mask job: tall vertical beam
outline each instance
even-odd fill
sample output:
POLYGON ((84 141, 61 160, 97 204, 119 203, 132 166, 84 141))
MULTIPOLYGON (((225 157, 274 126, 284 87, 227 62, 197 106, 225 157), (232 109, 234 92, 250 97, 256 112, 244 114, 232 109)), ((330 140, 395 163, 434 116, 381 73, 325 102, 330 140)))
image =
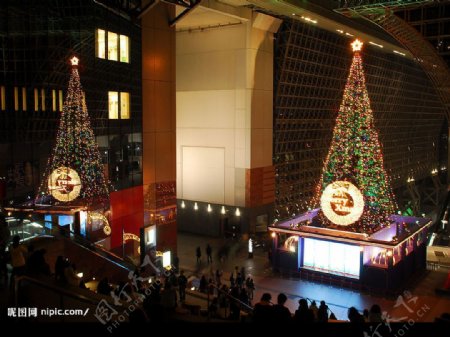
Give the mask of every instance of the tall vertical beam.
MULTIPOLYGON (((172 17, 176 7, 160 2, 145 14, 142 18, 142 86, 143 108, 143 174, 144 196, 144 230, 156 226, 156 249, 162 251, 170 250, 173 257, 177 247, 176 198, 175 135, 175 29, 169 26, 167 18, 172 17)), ((145 238, 141 236, 141 240, 145 238)))

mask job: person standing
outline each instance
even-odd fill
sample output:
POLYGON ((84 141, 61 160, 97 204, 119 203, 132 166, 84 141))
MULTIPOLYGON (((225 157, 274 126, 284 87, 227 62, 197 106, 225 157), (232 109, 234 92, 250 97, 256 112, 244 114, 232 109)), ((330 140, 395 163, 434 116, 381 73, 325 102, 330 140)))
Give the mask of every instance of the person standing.
POLYGON ((187 279, 185 275, 184 274, 184 270, 182 270, 178 278, 179 294, 180 302, 184 302, 186 297, 186 291, 185 291, 187 284, 187 279))
POLYGON ((209 244, 208 242, 206 249, 207 258, 207 262, 209 263, 211 262, 212 264, 212 249, 210 245, 209 244))
POLYGON ((285 306, 286 300, 287 302, 287 297, 284 293, 280 293, 277 298, 277 304, 273 306, 273 320, 278 323, 282 324, 283 323, 290 323, 292 320, 292 315, 288 308, 285 306))
POLYGON ((201 261, 201 248, 198 246, 196 250, 197 263, 200 263, 201 261))
POLYGON ((0 211, 0 275, 2 275, 4 279, 4 284, 6 285, 8 281, 7 263, 7 259, 6 248, 8 245, 10 238, 10 233, 7 222, 6 221, 5 215, 0 211))
POLYGON ((254 282, 250 275, 249 278, 248 276, 245 283, 247 290, 247 292, 249 296, 250 301, 251 300, 253 300, 253 296, 255 288, 254 282))
POLYGON ((25 274, 26 268, 26 263, 27 249, 24 245, 20 244, 20 237, 17 235, 13 237, 13 243, 10 248, 11 262, 13 268, 11 277, 11 281, 15 276, 20 276, 25 274))

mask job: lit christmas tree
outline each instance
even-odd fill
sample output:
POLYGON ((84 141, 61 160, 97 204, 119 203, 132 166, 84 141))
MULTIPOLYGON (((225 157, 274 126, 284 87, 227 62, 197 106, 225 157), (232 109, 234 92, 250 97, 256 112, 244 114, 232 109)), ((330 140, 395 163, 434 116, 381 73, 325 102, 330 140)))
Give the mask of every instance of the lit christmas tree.
POLYGON ((324 226, 344 230, 370 234, 387 224, 387 217, 395 212, 397 207, 387 174, 384 169, 384 164, 382 152, 377 133, 374 126, 374 120, 366 87, 365 78, 360 51, 363 43, 356 39, 352 44, 354 54, 342 101, 336 121, 331 144, 323 169, 323 173, 317 188, 313 202, 316 208, 320 200, 321 209, 320 219, 324 226))
POLYGON ((81 85, 78 70, 78 59, 74 56, 71 60, 72 70, 67 93, 62 111, 54 149, 48 163, 45 175, 40 187, 36 203, 52 204, 56 202, 86 205, 104 202, 109 198, 109 192, 103 169, 101 158, 91 125, 86 105, 84 92, 81 85))

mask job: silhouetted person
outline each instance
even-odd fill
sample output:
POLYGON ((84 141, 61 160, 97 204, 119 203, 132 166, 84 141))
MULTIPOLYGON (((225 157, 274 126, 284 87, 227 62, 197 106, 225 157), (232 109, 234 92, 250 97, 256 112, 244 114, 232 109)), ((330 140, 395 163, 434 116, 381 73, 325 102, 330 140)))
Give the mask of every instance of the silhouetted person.
POLYGON ((6 249, 9 243, 11 234, 10 235, 10 231, 8 227, 8 222, 7 224, 6 218, 4 214, 0 212, 0 248, 6 249))
POLYGON ((208 309, 208 314, 209 312, 210 317, 215 318, 219 317, 218 316, 218 312, 219 306, 218 298, 216 297, 214 297, 208 309))
POLYGON ((34 276, 43 275, 50 276, 51 272, 50 273, 50 268, 48 264, 45 260, 45 257, 46 251, 43 247, 42 249, 36 250, 32 252, 27 261, 27 270, 28 274, 34 276))
POLYGON ((205 275, 202 275, 201 280, 200 278, 199 290, 200 292, 205 293, 207 292, 207 287, 208 285, 205 275))
POLYGON ((296 322, 301 323, 313 323, 314 321, 314 316, 313 312, 309 308, 306 299, 300 299, 299 302, 299 306, 297 310, 296 309, 294 318, 296 322))
POLYGON ((363 311, 363 315, 365 322, 369 322, 369 311, 368 309, 364 309, 363 311))
POLYGON ((170 319, 173 315, 177 306, 177 295, 175 289, 173 289, 171 284, 167 283, 164 288, 161 292, 161 304, 164 309, 166 319, 170 319))
POLYGON ((0 275, 2 275, 4 280, 4 284, 6 285, 8 281, 8 276, 7 267, 8 257, 6 253, 6 247, 8 246, 10 239, 11 234, 7 224, 6 219, 4 214, 0 212, 0 275))
POLYGON ((237 287, 242 288, 243 284, 243 279, 240 272, 237 275, 235 282, 236 282, 236 286, 239 286, 237 287))
POLYGON ((348 318, 351 323, 357 324, 361 324, 365 323, 364 318, 357 310, 356 308, 352 307, 351 306, 348 310, 348 318))
POLYGON ((222 283, 221 280, 222 273, 218 268, 215 273, 215 279, 217 287, 220 287, 222 283))
POLYGON ((7 268, 8 256, 4 248, 0 247, 0 276, 1 278, 2 276, 4 285, 7 285, 8 281, 8 272, 7 268))
POLYGON ((288 323, 292 321, 292 316, 289 310, 285 305, 286 301, 287 301, 287 297, 284 293, 280 293, 277 298, 277 304, 273 306, 273 317, 274 321, 281 324, 286 323, 288 323))
POLYGON ((245 283, 248 295, 250 300, 253 300, 253 295, 255 288, 254 282, 252 278, 249 276, 247 278, 245 283))
POLYGON ((158 291, 152 291, 151 295, 145 298, 143 303, 143 307, 145 311, 150 322, 161 324, 162 321, 163 323, 164 317, 164 309, 161 304, 161 297, 158 291))
POLYGON ((107 277, 104 277, 99 283, 97 287, 97 293, 105 295, 110 295, 112 288, 110 285, 107 277))
POLYGON ((316 301, 313 300, 310 305, 309 308, 313 313, 314 315, 314 320, 317 321, 318 319, 318 308, 316 304, 316 301))
POLYGON ((245 288, 241 288, 239 296, 239 300, 245 304, 248 305, 250 305, 249 298, 247 292, 245 288))
POLYGON ((66 261, 66 265, 64 271, 64 273, 65 279, 67 283, 68 284, 72 286, 80 286, 80 280, 76 273, 76 268, 74 264, 72 264, 68 261, 66 261))
POLYGON ((208 243, 206 249, 207 258, 207 262, 209 263, 211 262, 212 264, 212 249, 210 245, 208 243))
POLYGON ((229 308, 230 306, 230 313, 229 318, 233 320, 238 320, 240 316, 240 304, 236 301, 239 300, 240 294, 239 288, 235 286, 236 287, 231 288, 230 293, 231 297, 230 302, 229 308))
POLYGON ((64 257, 60 255, 60 256, 57 257, 55 264, 55 281, 57 281, 65 283, 65 278, 64 274, 65 262, 64 257))
POLYGON ((273 322, 273 307, 270 301, 271 301, 271 294, 269 293, 264 293, 261 298, 260 302, 259 302, 254 306, 253 315, 253 319, 255 323, 264 324, 264 325, 268 323, 273 322))
POLYGON ((185 275, 184 274, 184 270, 182 270, 178 278, 179 295, 181 303, 182 302, 184 302, 186 297, 186 292, 185 290, 187 285, 187 281, 188 281, 185 275))
POLYGON ((11 264, 13 268, 11 278, 18 276, 24 275, 26 271, 26 258, 28 251, 26 247, 20 243, 20 237, 17 235, 13 237, 13 242, 11 246, 10 245, 11 264))
POLYGON ((370 323, 379 323, 383 322, 382 314, 380 306, 376 304, 374 304, 370 309, 368 317, 370 323))
POLYGON ((328 306, 324 303, 326 302, 322 300, 320 303, 320 305, 317 314, 317 318, 318 322, 322 322, 323 323, 328 322, 328 306))
POLYGON ((199 247, 196 248, 196 253, 197 263, 200 263, 201 261, 201 248, 199 247))

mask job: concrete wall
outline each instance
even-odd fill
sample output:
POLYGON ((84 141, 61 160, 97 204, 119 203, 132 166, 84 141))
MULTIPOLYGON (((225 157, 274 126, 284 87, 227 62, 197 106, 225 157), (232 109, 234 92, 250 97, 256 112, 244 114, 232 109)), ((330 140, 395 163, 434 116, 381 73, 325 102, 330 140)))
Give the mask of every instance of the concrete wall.
POLYGON ((213 29, 202 29, 178 32, 176 42, 177 47, 176 57, 177 81, 176 85, 177 117, 176 163, 177 167, 177 198, 182 199, 244 207, 267 205, 273 202, 272 138, 273 88, 273 35, 275 19, 262 14, 252 13, 249 9, 248 18, 242 18, 241 23, 213 29), (251 189, 256 186, 254 168, 268 168, 266 175, 258 174, 259 185, 263 185, 266 178, 269 183, 269 198, 260 198, 258 203, 250 202, 251 189))

